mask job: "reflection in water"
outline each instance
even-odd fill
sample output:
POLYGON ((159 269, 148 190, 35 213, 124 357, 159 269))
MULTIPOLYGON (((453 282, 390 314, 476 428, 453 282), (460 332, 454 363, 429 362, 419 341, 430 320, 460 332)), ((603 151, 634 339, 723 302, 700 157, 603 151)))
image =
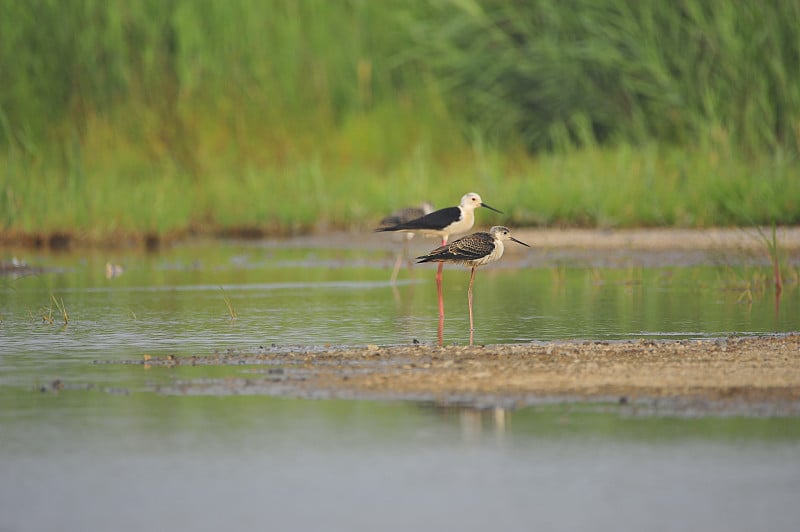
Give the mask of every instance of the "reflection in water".
POLYGON ((510 419, 510 413, 505 409, 501 407, 495 407, 487 409, 462 408, 459 413, 459 424, 461 431, 461 435, 464 441, 472 442, 476 442, 488 436, 491 436, 500 441, 504 436, 506 431, 506 421, 510 419))
POLYGON ((507 421, 510 421, 511 414, 507 409, 500 407, 494 407, 489 409, 474 409, 463 408, 459 416, 462 438, 467 441, 476 441, 481 439, 487 435, 491 435, 498 439, 502 439, 505 434, 507 427, 507 421))
POLYGON ((511 423, 511 410, 498 406, 483 408, 468 407, 456 405, 447 405, 436 403, 419 403, 419 408, 432 413, 436 419, 448 425, 453 425, 458 427, 462 440, 466 442, 477 442, 489 436, 498 441, 502 440, 511 423))

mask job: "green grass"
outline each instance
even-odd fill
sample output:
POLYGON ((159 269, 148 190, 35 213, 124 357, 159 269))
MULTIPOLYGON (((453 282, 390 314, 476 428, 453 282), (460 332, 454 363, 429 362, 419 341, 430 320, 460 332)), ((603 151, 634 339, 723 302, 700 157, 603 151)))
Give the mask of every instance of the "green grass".
POLYGON ((121 233, 147 231, 163 234, 195 227, 200 231, 234 227, 254 227, 269 233, 287 233, 338 228, 370 228, 384 213, 426 197, 439 206, 453 205, 464 192, 479 191, 486 201, 506 212, 498 220, 513 226, 542 225, 575 225, 608 227, 651 226, 705 226, 759 223, 800 223, 800 170, 770 161, 759 163, 717 157, 707 152, 663 147, 656 144, 576 149, 569 152, 531 157, 520 151, 514 157, 492 150, 464 147, 458 160, 436 160, 425 143, 409 150, 407 159, 388 169, 376 164, 347 164, 335 157, 324 157, 283 167, 248 168, 234 172, 219 168, 193 176, 176 171, 170 164, 141 166, 139 179, 88 168, 79 187, 70 179, 59 179, 43 168, 9 189, 18 200, 6 213, 12 217, 11 230, 51 232, 70 228, 91 241, 121 233))
POLYGON ((452 205, 466 191, 475 191, 508 214, 502 221, 510 225, 561 224, 593 226, 794 224, 800 222, 800 41, 796 27, 800 1, 708 9, 705 2, 554 1, 415 1, 236 0, 232 2, 87 0, 24 2, 0 0, 0 179, 0 229, 5 236, 67 232, 89 241, 116 239, 120 234, 211 232, 234 228, 256 228, 272 234, 341 228, 369 228, 386 212, 427 199, 439 206, 452 205))
POLYGON ((227 295, 222 287, 219 288, 222 292, 222 296, 227 309, 228 309, 229 315, 231 320, 235 320, 238 318, 238 314, 233 305, 228 295, 227 295))

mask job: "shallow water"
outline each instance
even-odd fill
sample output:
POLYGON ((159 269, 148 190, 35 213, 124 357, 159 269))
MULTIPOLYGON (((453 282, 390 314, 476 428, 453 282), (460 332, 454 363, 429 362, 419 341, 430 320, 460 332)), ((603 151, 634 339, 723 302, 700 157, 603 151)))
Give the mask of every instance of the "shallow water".
MULTIPOLYGON (((174 529, 479 530, 644 530, 795 530, 800 511, 794 502, 800 490, 800 420, 793 418, 679 418, 640 413, 623 405, 548 405, 511 411, 440 407, 426 404, 251 397, 160 395, 158 389, 176 378, 168 369, 146 371, 140 366, 93 364, 93 360, 140 359, 145 353, 187 355, 271 345, 380 344, 435 343, 436 306, 432 267, 401 272, 398 286, 388 284, 394 249, 384 244, 326 245, 291 242, 197 242, 150 254, 17 254, 46 273, 0 281, 0 530, 174 529), (108 280, 104 268, 107 261, 124 266, 122 275, 108 280), (54 306, 52 296, 64 304, 70 317, 67 326, 54 306), (227 296, 239 316, 232 321, 223 297, 227 296)), ((743 284, 766 275, 767 268, 750 257, 655 254, 582 255, 534 251, 506 256, 496 267, 479 270, 475 285, 476 342, 489 343, 578 338, 695 337, 797 330, 800 301, 796 285, 788 285, 777 307, 767 282, 743 284)), ((445 343, 467 342, 466 270, 455 268, 445 270, 445 343)), ((248 368, 206 367, 182 371, 181 378, 205 379, 239 375, 248 368)))
MULTIPOLYGON (((419 266, 411 272, 403 270, 395 287, 388 280, 393 257, 391 248, 306 248, 270 243, 207 242, 176 247, 155 255, 76 254, 25 257, 28 262, 47 268, 47 273, 16 279, 0 280, 0 308, 4 350, 18 354, 54 350, 80 356, 132 356, 148 351, 188 354, 226 348, 278 344, 322 345, 407 344, 415 341, 436 343, 438 319, 433 274, 436 266, 419 266), (121 276, 107 280, 104 267, 108 261, 125 267, 121 276), (71 322, 66 328, 51 297, 64 301, 71 322), (232 321, 224 299, 228 298, 239 317, 232 321), (43 322, 42 315, 52 316, 54 325, 43 322)), ((524 255, 511 255, 495 266, 479 270, 475 284, 475 343, 503 343, 572 338, 701 337, 797 330, 800 300, 797 284, 788 284, 777 310, 765 266, 751 265, 748 257, 706 258, 707 264, 698 265, 695 255, 664 255, 661 265, 642 266, 653 262, 653 253, 623 257, 597 254, 586 258, 533 251, 524 255)), ((468 342, 467 286, 470 273, 463 267, 447 267, 444 277, 445 320, 444 343, 468 342)))

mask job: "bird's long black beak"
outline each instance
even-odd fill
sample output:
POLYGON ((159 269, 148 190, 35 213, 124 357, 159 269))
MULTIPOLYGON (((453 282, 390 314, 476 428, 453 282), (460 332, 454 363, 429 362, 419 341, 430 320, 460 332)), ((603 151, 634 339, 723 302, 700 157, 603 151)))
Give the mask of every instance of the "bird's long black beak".
POLYGON ((484 207, 501 214, 503 214, 503 212, 487 204, 482 202, 480 207, 484 207))
POLYGON ((519 244, 523 245, 527 247, 531 247, 529 245, 513 237, 509 237, 509 239, 519 244))

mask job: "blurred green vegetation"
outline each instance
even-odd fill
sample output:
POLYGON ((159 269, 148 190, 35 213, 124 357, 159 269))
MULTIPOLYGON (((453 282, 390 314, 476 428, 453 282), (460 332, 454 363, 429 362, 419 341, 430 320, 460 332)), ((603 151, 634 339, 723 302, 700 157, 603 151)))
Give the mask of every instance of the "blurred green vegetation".
POLYGON ((662 2, 655 0, 543 0, 520 2, 519 1, 435 2, 437 15, 416 24, 418 39, 434 52, 428 54, 439 75, 462 96, 479 122, 505 136, 513 130, 533 149, 558 147, 565 143, 622 142, 640 143, 649 139, 689 146, 703 138, 729 142, 749 155, 784 149, 797 153, 800 142, 800 2, 720 3, 697 0, 662 2))
POLYGON ((401 1, 327 0, 139 0, 0 0, 0 225, 6 235, 66 231, 99 241, 121 233, 206 231, 251 227, 274 233, 371 226, 384 212, 428 198, 439 206, 452 205, 471 189, 507 213, 505 223, 619 226, 798 223, 800 215, 800 0, 748 3, 671 2, 622 0, 438 0, 401 1))

